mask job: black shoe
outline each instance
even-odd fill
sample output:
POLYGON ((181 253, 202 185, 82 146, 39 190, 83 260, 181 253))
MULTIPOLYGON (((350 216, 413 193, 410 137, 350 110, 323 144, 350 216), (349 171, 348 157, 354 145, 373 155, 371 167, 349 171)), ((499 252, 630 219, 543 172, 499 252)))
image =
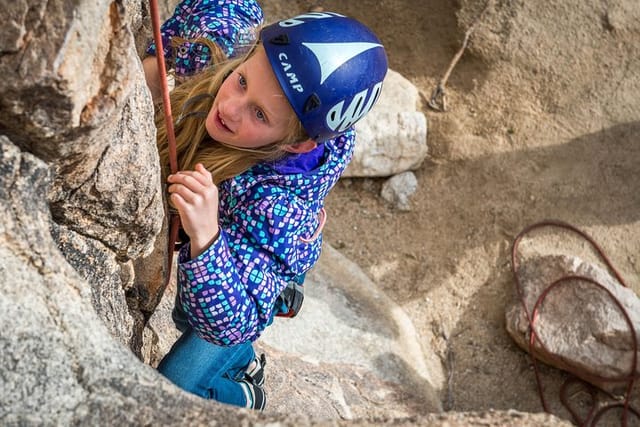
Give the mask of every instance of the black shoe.
POLYGON ((242 386, 247 402, 246 407, 252 409, 256 410, 263 411, 266 405, 266 395, 263 388, 261 386, 254 384, 250 377, 245 376, 245 378, 237 382, 242 386))
POLYGON ((254 384, 260 387, 264 385, 265 376, 264 375, 264 368, 266 365, 266 359, 265 354, 261 354, 260 357, 257 357, 254 359, 255 365, 252 369, 245 372, 245 376, 248 376, 254 384))

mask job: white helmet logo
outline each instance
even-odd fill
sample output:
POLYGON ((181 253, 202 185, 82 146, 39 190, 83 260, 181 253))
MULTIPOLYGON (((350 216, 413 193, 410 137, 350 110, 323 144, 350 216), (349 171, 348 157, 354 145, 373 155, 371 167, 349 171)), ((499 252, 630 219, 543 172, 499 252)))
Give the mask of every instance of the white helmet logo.
POLYGON ((381 44, 361 42, 341 43, 304 43, 303 41, 302 45, 310 49, 318 61, 321 71, 321 77, 320 84, 323 84, 326 79, 337 69, 350 60, 356 57, 360 54, 368 50, 378 47, 383 47, 381 44))
POLYGON ((345 101, 341 101, 332 107, 328 112, 326 116, 326 122, 328 127, 333 130, 338 132, 342 132, 346 130, 354 124, 368 112, 373 107, 381 92, 383 82, 379 82, 370 89, 366 89, 356 94, 351 100, 348 106, 344 108, 345 101))

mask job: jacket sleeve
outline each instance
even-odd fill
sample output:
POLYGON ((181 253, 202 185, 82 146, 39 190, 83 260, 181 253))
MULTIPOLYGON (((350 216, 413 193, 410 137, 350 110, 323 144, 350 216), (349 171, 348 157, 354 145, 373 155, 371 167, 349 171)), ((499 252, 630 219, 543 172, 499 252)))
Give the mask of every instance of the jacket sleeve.
MULTIPOLYGON (((161 27, 161 31, 165 60, 172 65, 178 75, 189 75, 199 71, 208 64, 211 57, 209 50, 205 45, 195 42, 198 38, 204 38, 216 43, 227 57, 234 56, 238 47, 252 43, 256 36, 256 28, 262 25, 264 18, 262 9, 255 0, 220 0, 214 1, 192 0, 183 0, 176 7, 173 14, 161 27), (172 37, 183 39, 177 47, 172 47, 172 37)), ((146 50, 147 54, 156 55, 156 45, 152 41, 146 50)))
POLYGON ((283 196, 269 196, 256 201, 249 209, 236 209, 237 215, 226 229, 222 229, 219 237, 203 254, 190 261, 188 244, 182 249, 179 257, 178 280, 181 291, 181 302, 190 324, 203 339, 218 345, 231 345, 256 340, 272 320, 276 299, 293 277, 305 272, 317 261, 320 252, 321 238, 308 243, 299 238, 308 234, 315 216, 298 202, 283 196))

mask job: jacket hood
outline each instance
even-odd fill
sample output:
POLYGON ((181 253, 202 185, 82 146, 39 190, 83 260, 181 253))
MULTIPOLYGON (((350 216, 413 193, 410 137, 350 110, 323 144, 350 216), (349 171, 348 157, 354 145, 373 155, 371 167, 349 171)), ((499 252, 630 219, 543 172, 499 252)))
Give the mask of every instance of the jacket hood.
POLYGON ((275 189, 283 190, 311 204, 318 202, 322 205, 325 198, 329 192, 337 182, 352 158, 355 141, 355 132, 351 130, 334 139, 323 142, 324 152, 318 166, 307 172, 285 173, 279 172, 275 163, 264 163, 256 165, 244 173, 221 184, 221 191, 239 198, 245 193, 250 191, 254 192, 256 186, 270 188, 269 194, 275 189))

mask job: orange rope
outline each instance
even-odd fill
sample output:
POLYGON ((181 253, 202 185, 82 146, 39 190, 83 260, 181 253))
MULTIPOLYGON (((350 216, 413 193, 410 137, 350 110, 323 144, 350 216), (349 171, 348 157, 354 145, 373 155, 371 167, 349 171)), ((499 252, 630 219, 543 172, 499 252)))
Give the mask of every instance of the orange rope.
POLYGON ((526 234, 536 229, 546 227, 557 227, 574 232, 587 241, 603 261, 606 266, 622 286, 627 287, 625 281, 598 244, 588 235, 579 229, 569 224, 554 220, 546 220, 529 226, 520 232, 514 240, 511 255, 511 265, 517 292, 529 325, 529 352, 534 370, 539 395, 543 408, 547 414, 551 412, 545 398, 544 391, 535 353, 535 344, 537 342, 539 351, 544 354, 548 360, 556 361, 560 365, 565 365, 567 370, 575 376, 584 378, 588 377, 602 382, 621 381, 627 381, 627 387, 623 402, 611 402, 601 405, 598 410, 595 391, 590 384, 583 383, 588 389, 592 401, 592 405, 586 418, 581 418, 570 405, 566 396, 568 385, 578 380, 570 379, 561 387, 560 398, 561 402, 571 414, 576 424, 580 426, 595 426, 605 412, 617 408, 622 408, 621 425, 627 427, 630 413, 640 420, 640 412, 630 404, 632 390, 637 379, 638 355, 638 346, 636 331, 629 314, 619 300, 604 286, 591 278, 575 275, 567 275, 555 281, 546 287, 536 301, 531 314, 528 309, 519 276, 518 247, 520 242, 526 234), (540 309, 551 290, 569 281, 577 279, 586 282, 603 290, 616 305, 621 312, 630 330, 633 354, 629 374, 614 378, 610 378, 594 374, 588 374, 582 369, 567 366, 566 362, 550 352, 540 337, 535 327, 540 315, 540 309))
POLYGON ((154 35, 154 39, 156 46, 156 55, 161 86, 164 113, 167 132, 170 166, 170 170, 173 175, 178 170, 176 154, 176 143, 168 88, 167 79, 167 75, 164 57, 164 50, 160 27, 160 21, 159 12, 157 4, 157 0, 150 0, 150 10, 154 35))
MULTIPOLYGON (((163 105, 164 117, 168 141, 169 158, 170 170, 173 175, 178 171, 175 134, 169 95, 169 90, 167 80, 167 75, 164 57, 164 50, 160 28, 160 18, 157 0, 150 0, 150 11, 156 48, 156 55, 161 86, 163 105)), ((180 224, 180 220, 179 215, 170 212, 170 227, 168 247, 168 267, 166 282, 168 284, 171 274, 173 254, 180 224)))

